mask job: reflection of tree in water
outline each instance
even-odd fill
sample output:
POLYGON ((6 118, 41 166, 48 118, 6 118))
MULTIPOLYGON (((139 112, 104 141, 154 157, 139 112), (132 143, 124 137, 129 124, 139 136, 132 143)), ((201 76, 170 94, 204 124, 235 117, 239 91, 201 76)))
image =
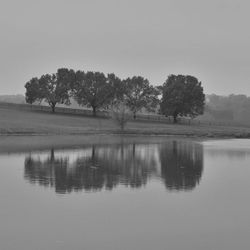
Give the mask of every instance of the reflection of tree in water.
POLYGON ((190 190, 194 188, 199 182, 201 178, 203 169, 203 149, 201 144, 185 141, 173 141, 169 143, 163 144, 159 150, 160 152, 161 170, 161 174, 167 188, 171 190, 190 190))
POLYGON ((186 141, 172 141, 164 144, 154 145, 137 145, 133 144, 125 145, 124 144, 104 146, 94 146, 77 151, 77 157, 72 160, 71 154, 66 152, 61 155, 53 150, 47 155, 45 159, 31 155, 25 158, 25 178, 33 183, 39 183, 40 185, 54 187, 57 193, 64 193, 83 190, 92 191, 102 190, 103 188, 111 190, 119 184, 135 188, 141 187, 147 183, 148 179, 154 176, 161 176, 168 190, 188 190, 192 189, 199 183, 203 169, 203 150, 202 145, 186 141))
POLYGON ((52 149, 49 157, 43 161, 39 159, 33 159, 31 155, 25 158, 25 178, 29 180, 30 182, 35 183, 39 183, 40 185, 49 186, 55 186, 56 190, 57 191, 61 192, 59 191, 68 185, 66 184, 72 182, 71 177, 66 177, 67 175, 67 170, 68 162, 67 158, 56 158, 54 152, 54 150, 52 149))
POLYGON ((134 187, 140 187, 146 184, 147 180, 155 171, 156 163, 151 151, 150 147, 145 146, 141 151, 141 147, 134 144, 132 145, 118 145, 103 147, 93 146, 91 154, 88 156, 84 156, 78 157, 71 165, 69 162, 67 157, 56 157, 53 149, 50 155, 47 159, 43 160, 33 158, 31 155, 25 159, 25 178, 31 182, 46 186, 54 186, 57 193, 63 193, 80 190, 100 190, 103 188, 112 189, 120 183, 127 186, 134 187))

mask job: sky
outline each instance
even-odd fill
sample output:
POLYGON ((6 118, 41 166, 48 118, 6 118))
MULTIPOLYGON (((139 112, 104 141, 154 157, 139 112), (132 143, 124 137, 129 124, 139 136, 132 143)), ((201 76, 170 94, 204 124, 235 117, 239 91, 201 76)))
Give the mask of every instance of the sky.
POLYGON ((214 93, 219 95, 238 94, 245 94, 250 96, 250 34, 249 30, 250 18, 250 1, 239 0, 133 0, 23 0, 0 0, 0 95, 7 94, 25 94, 24 84, 33 77, 39 77, 43 74, 56 72, 58 68, 65 67, 77 70, 92 71, 100 71, 106 73, 113 73, 122 78, 140 75, 146 78, 154 85, 161 85, 170 74, 188 74, 197 77, 201 82, 206 94, 214 93))

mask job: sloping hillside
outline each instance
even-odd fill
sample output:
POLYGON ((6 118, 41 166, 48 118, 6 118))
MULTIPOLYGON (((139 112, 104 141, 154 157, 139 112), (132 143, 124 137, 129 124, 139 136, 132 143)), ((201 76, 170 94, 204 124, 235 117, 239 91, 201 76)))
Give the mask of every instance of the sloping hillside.
POLYGON ((84 133, 93 131, 97 130, 99 131, 105 129, 113 129, 115 128, 111 120, 103 119, 98 119, 78 116, 72 115, 64 115, 54 114, 46 112, 35 112, 15 109, 13 108, 0 107, 0 133, 3 134, 61 134, 84 133))
MULTIPOLYGON (((55 114, 45 112, 20 110, 11 108, 0 107, 0 135, 8 135, 21 134, 25 135, 36 134, 64 135, 75 134, 114 134, 121 133, 119 129, 111 119, 99 118, 95 118, 77 115, 55 114)), ((188 136, 211 137, 250 137, 250 128, 243 127, 221 126, 197 125, 164 124, 164 123, 131 121, 127 124, 125 133, 147 136, 148 135, 173 135, 188 136)))

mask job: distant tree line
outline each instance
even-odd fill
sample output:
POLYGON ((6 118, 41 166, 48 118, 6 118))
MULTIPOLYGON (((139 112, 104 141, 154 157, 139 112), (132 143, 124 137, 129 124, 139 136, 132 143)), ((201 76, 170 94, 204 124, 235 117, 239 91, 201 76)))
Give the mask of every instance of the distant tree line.
POLYGON ((122 80, 114 74, 105 74, 101 72, 94 72, 90 71, 86 72, 80 70, 76 71, 65 68, 59 68, 55 74, 47 74, 43 75, 39 78, 35 77, 25 84, 26 92, 25 94, 26 102, 31 104, 44 101, 51 107, 52 112, 55 112, 55 108, 57 104, 61 104, 70 105, 70 98, 75 99, 79 105, 92 108, 93 116, 96 116, 98 110, 106 110, 111 109, 122 103, 132 114, 135 119, 137 114, 144 109, 148 111, 159 113, 166 116, 172 116, 176 123, 178 116, 188 116, 193 118, 203 113, 205 100, 205 96, 200 82, 195 77, 187 75, 170 75, 164 83, 160 86, 153 87, 148 80, 140 76, 135 76, 122 80))
POLYGON ((208 120, 223 121, 249 124, 250 120, 250 98, 245 95, 236 95, 232 94, 228 96, 221 96, 213 94, 206 96, 206 105, 204 114, 204 118, 208 120))

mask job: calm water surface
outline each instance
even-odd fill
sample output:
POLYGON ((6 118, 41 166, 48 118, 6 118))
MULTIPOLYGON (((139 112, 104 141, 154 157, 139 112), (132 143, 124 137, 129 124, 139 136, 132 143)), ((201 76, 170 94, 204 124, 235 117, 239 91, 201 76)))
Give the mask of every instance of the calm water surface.
POLYGON ((184 250, 250 249, 250 140, 229 140, 198 142, 183 140, 170 140, 160 144, 119 144, 82 146, 82 148, 64 150, 50 149, 41 152, 37 151, 17 154, 0 154, 0 250, 51 250, 55 249, 118 250, 137 249, 150 250, 157 249, 184 250))

